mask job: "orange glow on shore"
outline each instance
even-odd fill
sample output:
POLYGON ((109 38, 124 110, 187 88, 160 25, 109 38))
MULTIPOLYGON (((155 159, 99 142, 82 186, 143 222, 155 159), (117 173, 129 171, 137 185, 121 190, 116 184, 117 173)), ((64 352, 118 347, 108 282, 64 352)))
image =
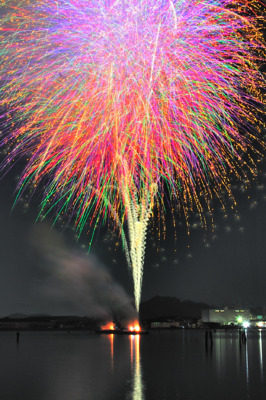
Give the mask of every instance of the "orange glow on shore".
POLYGON ((128 328, 130 332, 140 332, 141 330, 140 326, 138 322, 134 322, 131 326, 130 324, 128 328))
POLYGON ((107 323, 106 325, 102 326, 101 327, 102 330, 115 330, 115 327, 113 323, 107 323))

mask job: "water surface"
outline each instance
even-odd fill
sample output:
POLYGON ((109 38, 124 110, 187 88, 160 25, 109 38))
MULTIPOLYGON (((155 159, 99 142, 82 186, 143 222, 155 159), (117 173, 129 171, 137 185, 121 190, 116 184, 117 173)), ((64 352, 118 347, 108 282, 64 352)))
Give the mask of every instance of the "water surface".
POLYGON ((0 332, 0 395, 3 400, 154 400, 234 400, 257 400, 266 399, 266 331, 249 330, 246 343, 239 341, 238 332, 213 332, 213 344, 206 347, 204 331, 188 330, 154 332, 141 336, 92 335, 82 332, 21 332, 19 344, 16 344, 16 332, 0 332))

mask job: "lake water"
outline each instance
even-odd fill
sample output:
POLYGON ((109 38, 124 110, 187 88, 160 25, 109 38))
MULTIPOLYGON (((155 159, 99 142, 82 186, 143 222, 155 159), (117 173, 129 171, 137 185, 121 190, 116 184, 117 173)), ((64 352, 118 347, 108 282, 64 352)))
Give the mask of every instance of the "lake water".
POLYGON ((0 332, 0 400, 162 400, 166 399, 191 400, 247 400, 266 400, 266 331, 249 330, 246 343, 240 342, 237 332, 217 332, 213 334, 213 347, 205 347, 205 331, 176 331, 152 332, 148 335, 138 336, 92 335, 82 332, 71 333, 61 332, 21 332, 19 344, 16 344, 16 332, 0 332))

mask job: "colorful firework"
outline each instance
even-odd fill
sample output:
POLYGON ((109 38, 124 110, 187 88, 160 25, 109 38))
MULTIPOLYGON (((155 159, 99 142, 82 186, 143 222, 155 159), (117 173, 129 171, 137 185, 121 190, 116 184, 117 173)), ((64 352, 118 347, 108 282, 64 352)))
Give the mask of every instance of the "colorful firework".
POLYGON ((19 196, 30 183, 34 188, 39 184, 45 186, 41 212, 54 210, 56 217, 68 211, 73 215, 78 232, 82 231, 87 222, 94 226, 111 218, 119 228, 134 282, 135 302, 138 311, 141 294, 146 231, 154 205, 163 201, 163 194, 166 189, 171 198, 183 205, 185 213, 188 207, 202 208, 199 198, 203 193, 206 200, 225 188, 230 194, 229 173, 239 174, 243 162, 252 168, 252 162, 242 160, 242 154, 248 153, 254 139, 257 110, 263 100, 259 89, 263 82, 258 66, 263 60, 261 5, 257 2, 244 0, 58 0, 1 0, 1 42, 0 47, 1 105, 6 128, 1 143, 9 146, 10 151, 4 164, 9 166, 15 158, 26 157, 28 162, 19 184, 19 196), (127 245, 124 224, 128 226, 129 240, 127 245))

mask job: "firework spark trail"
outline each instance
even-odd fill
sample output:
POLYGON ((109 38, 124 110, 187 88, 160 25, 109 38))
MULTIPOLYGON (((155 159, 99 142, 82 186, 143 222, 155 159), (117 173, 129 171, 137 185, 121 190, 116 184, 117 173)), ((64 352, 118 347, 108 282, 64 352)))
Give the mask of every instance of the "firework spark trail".
POLYGON ((260 20, 261 7, 258 2, 243 0, 48 0, 1 0, 1 15, 0 74, 1 78, 0 102, 6 121, 2 144, 8 144, 10 150, 5 165, 20 157, 27 157, 28 162, 19 185, 22 191, 30 184, 35 186, 41 182, 44 187, 44 196, 41 213, 47 208, 59 215, 68 211, 74 216, 79 235, 88 220, 94 227, 112 217, 125 238, 123 227, 127 220, 129 232, 129 248, 127 252, 133 273, 136 303, 138 310, 141 292, 146 230, 154 203, 161 201, 158 195, 167 185, 170 195, 187 208, 189 204, 201 209, 199 197, 203 193, 206 199, 224 188, 230 193, 228 171, 237 175, 241 169, 241 154, 249 149, 254 135, 252 128, 256 122, 257 106, 262 103, 259 87, 264 83, 257 66, 263 59, 260 20))

